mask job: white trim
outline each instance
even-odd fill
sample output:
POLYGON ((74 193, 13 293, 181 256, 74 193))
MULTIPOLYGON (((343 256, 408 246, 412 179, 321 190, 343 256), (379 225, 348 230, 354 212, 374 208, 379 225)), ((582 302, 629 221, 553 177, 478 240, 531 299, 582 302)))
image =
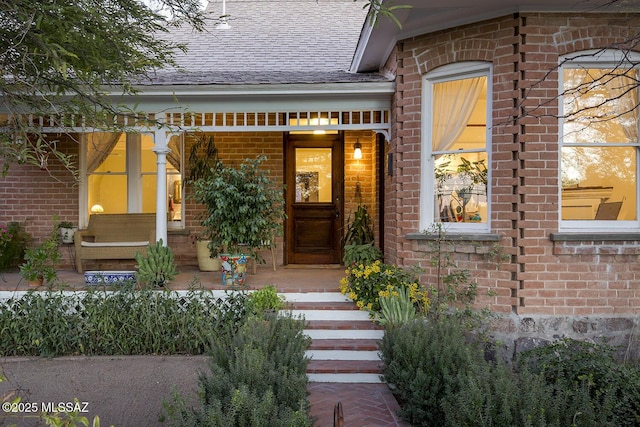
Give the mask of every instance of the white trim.
POLYGON ((419 231, 425 231, 430 229, 435 225, 441 225, 447 232, 490 233, 491 213, 491 188, 492 104, 493 95, 492 84, 492 64, 485 62, 471 61, 446 65, 438 68, 423 76, 422 113, 421 159, 422 171, 420 182, 420 196, 419 231), (482 223, 451 223, 435 222, 434 214, 433 197, 435 185, 435 175, 431 140, 432 130, 432 124, 431 115, 433 95, 433 84, 442 82, 477 77, 483 76, 487 77, 486 140, 485 148, 487 155, 488 180, 487 191, 487 221, 482 223))

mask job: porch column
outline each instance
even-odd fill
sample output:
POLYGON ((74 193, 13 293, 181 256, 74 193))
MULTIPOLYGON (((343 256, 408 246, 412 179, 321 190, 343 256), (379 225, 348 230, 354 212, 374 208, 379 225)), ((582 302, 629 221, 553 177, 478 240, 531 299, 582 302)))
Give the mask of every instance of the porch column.
POLYGON ((157 176, 156 199, 156 240, 162 239, 165 246, 167 245, 167 186, 166 157, 170 150, 168 146, 168 142, 169 136, 161 130, 154 133, 154 146, 152 150, 157 155, 157 176))

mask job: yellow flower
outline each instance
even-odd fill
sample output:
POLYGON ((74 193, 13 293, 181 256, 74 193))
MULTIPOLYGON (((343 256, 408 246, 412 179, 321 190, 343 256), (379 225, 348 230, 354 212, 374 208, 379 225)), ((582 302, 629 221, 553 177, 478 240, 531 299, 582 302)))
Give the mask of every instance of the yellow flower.
POLYGON ((361 309, 364 307, 364 302, 362 301, 357 301, 357 303, 356 303, 360 310, 361 309))
POLYGON ((355 301, 357 298, 357 296, 355 292, 351 291, 349 294, 349 298, 355 301))

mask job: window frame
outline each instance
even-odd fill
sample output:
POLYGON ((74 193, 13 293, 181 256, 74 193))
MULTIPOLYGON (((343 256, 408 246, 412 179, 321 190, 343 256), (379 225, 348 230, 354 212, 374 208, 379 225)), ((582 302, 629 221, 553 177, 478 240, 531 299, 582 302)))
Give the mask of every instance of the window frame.
MULTIPOLYGON (((157 135, 153 132, 145 132, 141 133, 131 132, 125 132, 126 136, 127 154, 125 164, 125 171, 114 174, 127 176, 127 213, 142 213, 142 177, 155 175, 157 184, 157 166, 154 172, 142 172, 142 136, 146 134, 151 137, 155 145, 157 135)), ((79 156, 80 180, 79 193, 80 197, 79 204, 79 225, 81 229, 87 227, 90 214, 88 204, 89 189, 87 167, 87 149, 86 142, 80 144, 79 156)), ((167 221, 167 229, 172 230, 180 230, 185 228, 184 201, 181 205, 181 221, 167 221)), ((184 183, 185 169, 184 147, 185 143, 184 134, 180 134, 180 160, 182 167, 180 174, 180 180, 184 183)), ((167 176, 177 174, 167 171, 167 176)))
MULTIPOLYGON (((559 232, 580 232, 597 233, 636 232, 640 231, 640 136, 635 143, 588 142, 572 143, 564 143, 564 136, 564 73, 564 69, 603 69, 608 68, 617 69, 626 64, 640 70, 640 54, 635 52, 624 52, 610 50, 584 50, 559 57, 558 78, 558 183, 558 210, 559 232), (611 148, 618 147, 634 148, 636 153, 636 220, 562 220, 562 205, 562 152, 564 147, 581 147, 590 148, 607 147, 611 148)), ((637 125, 640 130, 640 118, 637 125)), ((636 90, 640 90, 640 86, 636 90)))
MULTIPOLYGON (((422 78, 422 119, 421 162, 422 170, 420 186, 420 207, 419 224, 420 230, 425 231, 441 226, 446 232, 483 233, 489 233, 491 229, 491 165, 493 89, 493 68, 491 63, 478 61, 470 61, 445 65, 425 74, 422 78), (486 222, 446 222, 436 221, 434 204, 436 187, 435 170, 435 156, 448 153, 439 151, 434 153, 433 148, 433 86, 438 83, 457 80, 461 80, 476 77, 487 77, 486 104, 485 150, 470 150, 464 152, 481 152, 486 153, 488 174, 487 179, 487 215, 486 222)), ((450 154, 454 154, 458 151, 451 151, 450 154)))

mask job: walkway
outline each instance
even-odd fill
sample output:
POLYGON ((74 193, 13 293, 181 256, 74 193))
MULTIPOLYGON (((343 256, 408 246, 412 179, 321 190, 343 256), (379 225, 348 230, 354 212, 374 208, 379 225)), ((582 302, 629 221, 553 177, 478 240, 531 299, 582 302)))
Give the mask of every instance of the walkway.
MULTIPOLYGON (((0 364, 11 381, 31 393, 31 401, 64 401, 69 399, 69 393, 75 391, 78 398, 91 402, 91 413, 100 415, 103 425, 113 424, 117 427, 162 425, 150 414, 159 414, 163 400, 169 396, 171 385, 177 385, 181 390, 197 389, 197 371, 202 370, 203 360, 199 357, 156 357, 134 356, 130 357, 76 358, 57 358, 53 360, 26 358, 0 359, 0 364), (131 390, 135 394, 133 398, 127 396, 131 390), (123 418, 123 404, 127 409, 123 418)), ((342 403, 345 427, 408 426, 395 415, 398 405, 386 384, 381 384, 310 383, 308 388, 312 414, 316 419, 315 427, 333 427, 334 407, 338 401, 342 403)), ((335 292, 344 269, 330 266, 311 268, 279 268, 276 273, 266 266, 260 266, 256 275, 248 274, 247 285, 253 289, 272 284, 281 292, 335 292)), ((184 267, 171 285, 172 289, 186 289, 197 284, 206 289, 226 289, 220 284, 219 273, 200 272, 194 267, 184 267)), ((4 274, 0 279, 0 291, 28 290, 29 286, 16 274, 4 274)), ((68 285, 68 289, 85 289, 83 276, 73 271, 60 271, 59 279, 68 285)), ((0 384, 0 397, 7 389, 8 384, 0 384)))

